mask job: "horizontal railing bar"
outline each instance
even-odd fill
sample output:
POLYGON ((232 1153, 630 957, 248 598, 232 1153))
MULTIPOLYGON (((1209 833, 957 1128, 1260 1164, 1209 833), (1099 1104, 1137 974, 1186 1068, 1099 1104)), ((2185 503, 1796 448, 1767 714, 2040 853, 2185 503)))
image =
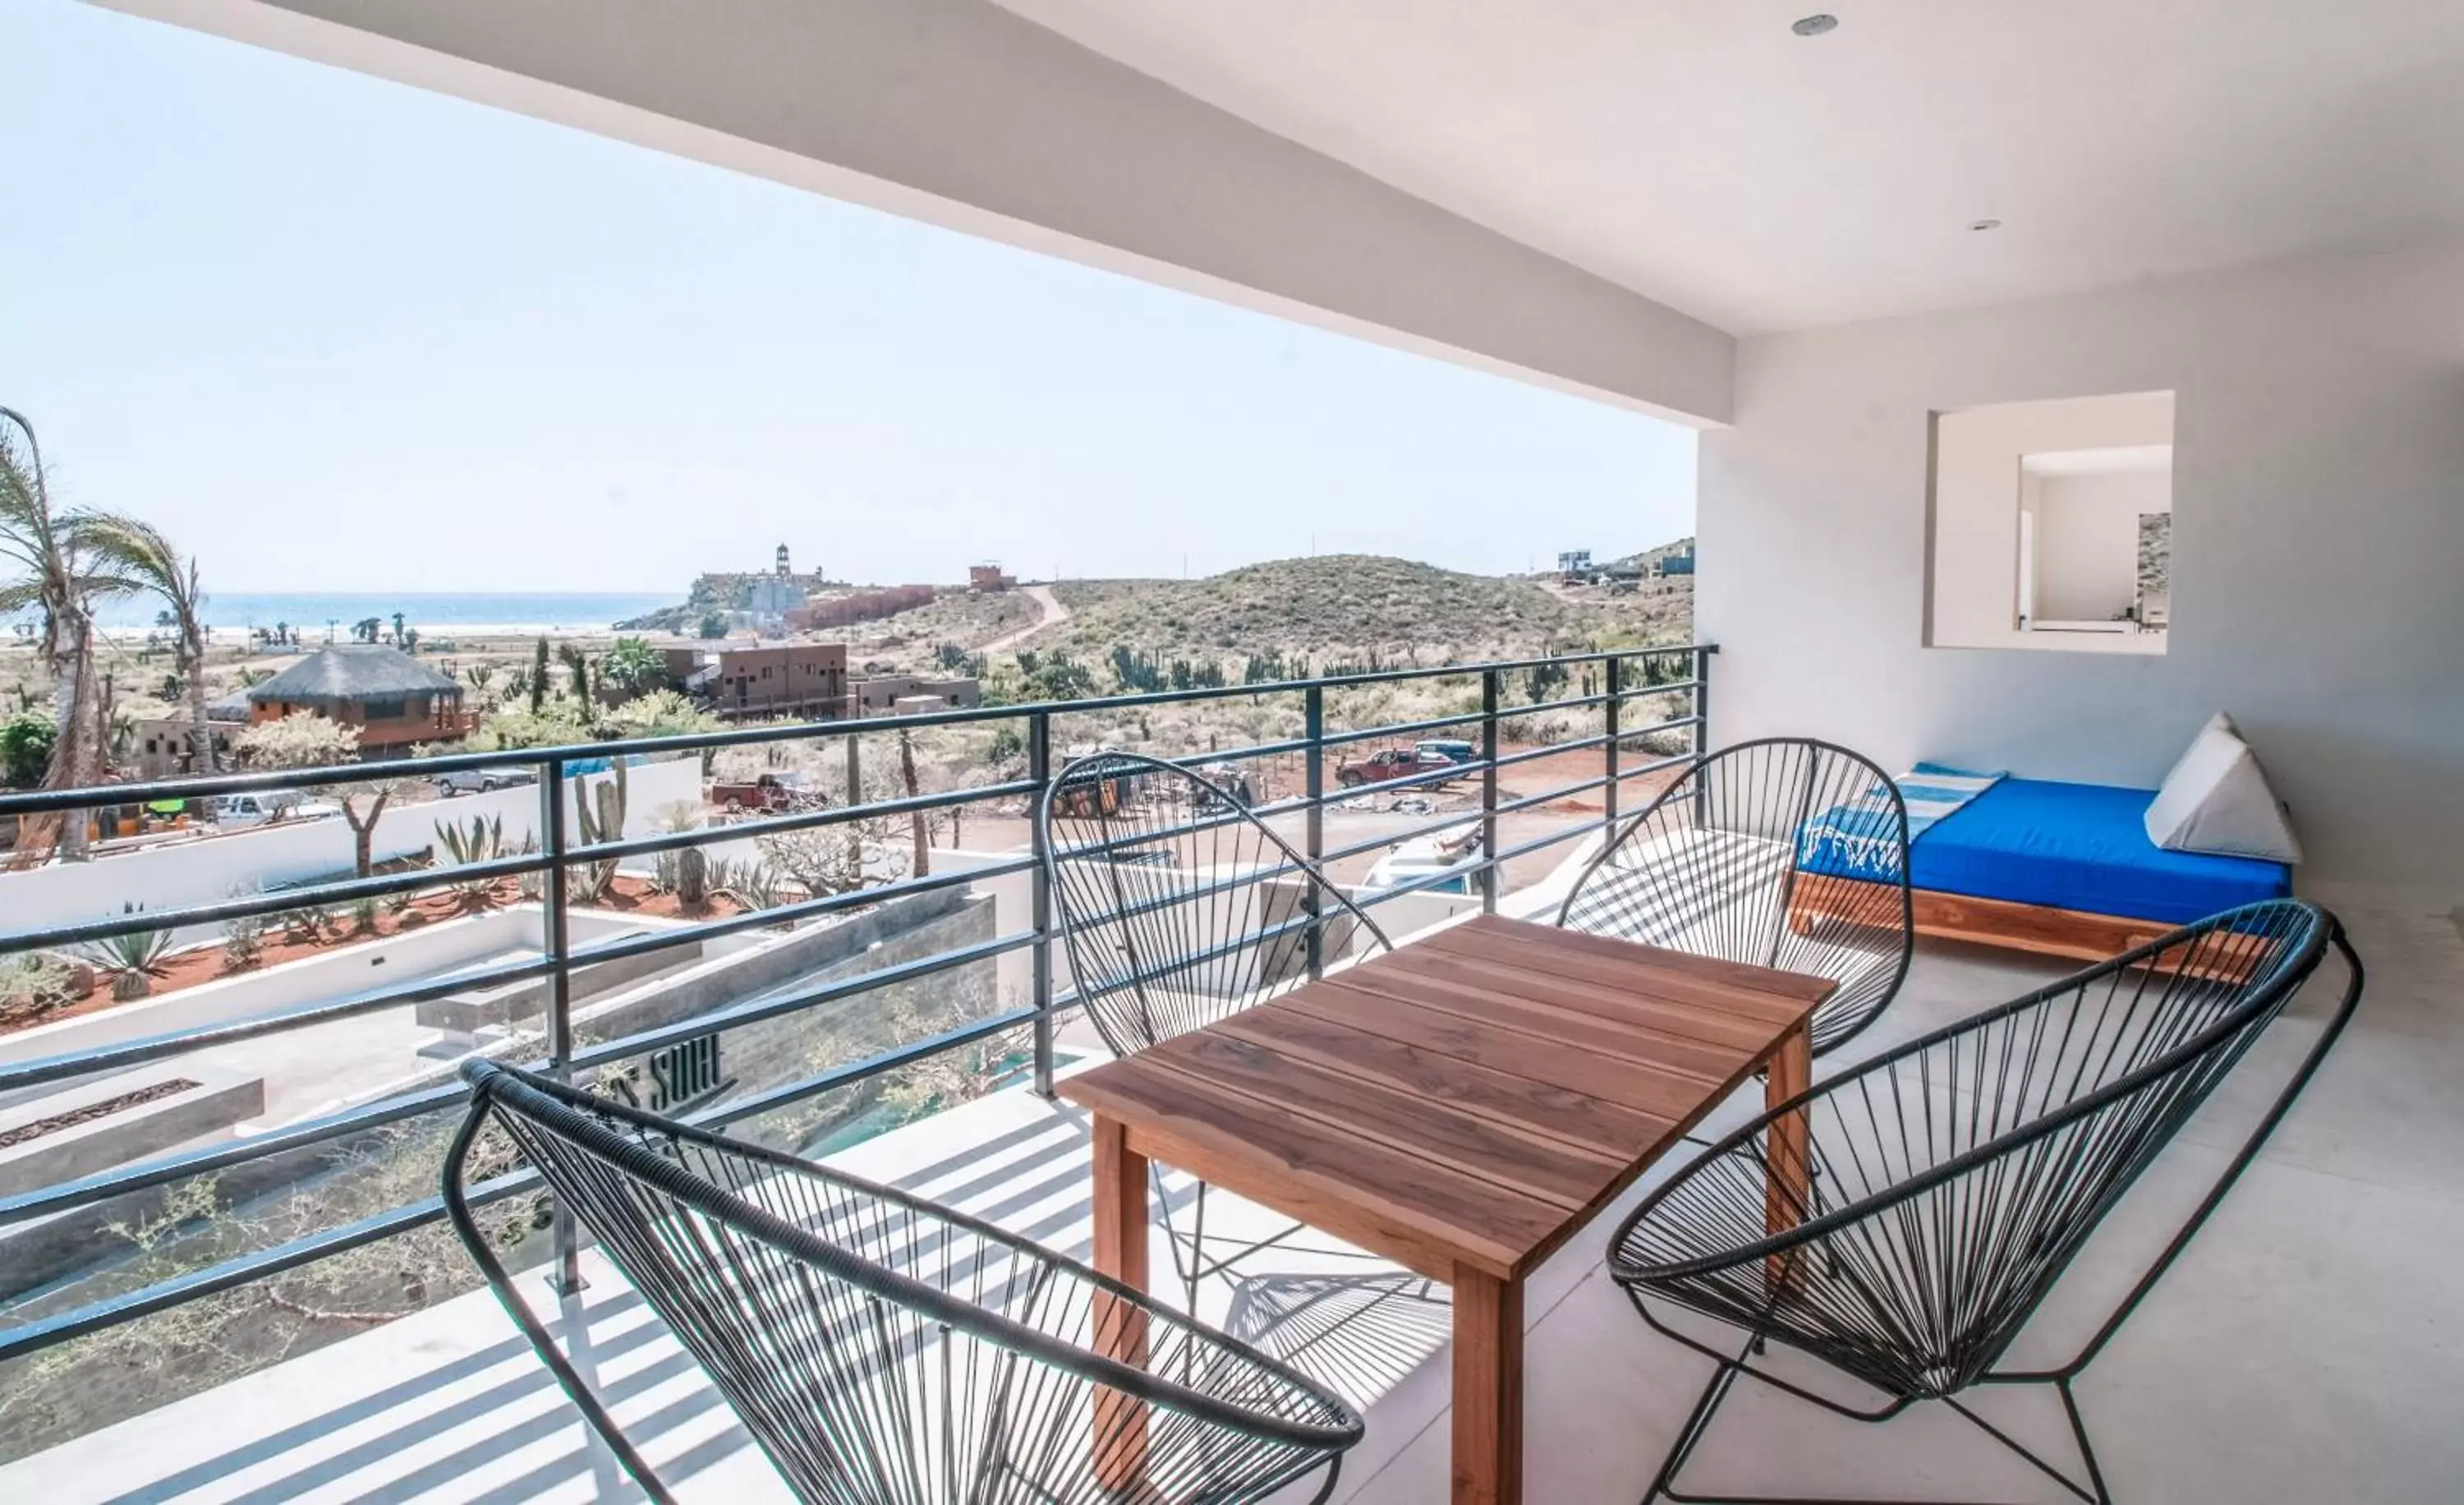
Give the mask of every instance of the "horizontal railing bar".
POLYGON ((94 1204, 114 1197, 319 1144, 431 1112, 468 1098, 468 1091, 459 1081, 287 1126, 275 1131, 18 1194, 0 1201, 0 1226, 94 1204))
POLYGON ((979 867, 956 870, 869 887, 847 890, 761 910, 619 937, 576 948, 567 960, 574 968, 647 955, 694 942, 794 922, 851 909, 860 909, 921 894, 1031 871, 1036 861, 1031 855, 979 867))
POLYGON ((1501 864, 1576 837, 1590 834, 1602 829, 1600 822, 1586 822, 1579 825, 1564 828, 1503 850, 1494 860, 1501 864))
MULTIPOLYGON (((442 1198, 433 1195, 399 1207, 221 1262, 142 1289, 18 1326, 0 1329, 0 1362, 268 1277, 435 1222, 444 1215, 442 1198)), ((485 1205, 520 1192, 538 1173, 518 1170, 472 1189, 469 1199, 473 1206, 485 1205)))
POLYGON ((642 1054, 706 1034, 737 1029, 889 985, 911 981, 980 961, 991 960, 1044 940, 1033 929, 821 985, 812 989, 679 1021, 577 1050, 569 1064, 578 1069, 642 1054))
POLYGON ((517 877, 548 869, 553 859, 535 854, 459 866, 420 868, 400 874, 267 891, 215 903, 172 910, 126 912, 104 920, 0 934, 0 953, 23 949, 65 946, 154 930, 171 930, 251 916, 275 915, 299 909, 329 907, 451 883, 517 877))
POLYGON ((1327 851, 1318 858, 1322 867, 1384 848, 1396 847, 1419 837, 1476 824, 1480 817, 1477 809, 1438 814, 1422 824, 1407 827, 1400 830, 1377 835, 1327 851))
POLYGON ((1027 718, 1305 692, 1312 685, 1328 690, 1416 679, 1454 678, 1539 667, 1691 654, 1711 650, 1709 645, 1686 644, 1338 675, 1248 685, 1210 687, 1069 700, 950 709, 897 717, 791 723, 619 741, 391 760, 334 767, 158 780, 0 795, 0 815, 45 813, 231 793, 377 781, 508 767, 547 769, 550 765, 621 757, 647 760, 664 753, 682 753, 1027 718))
POLYGON ((1466 713, 1455 714, 1415 721, 1395 723, 1364 728, 1353 728, 1328 732, 1323 739, 1325 746, 1333 747, 1384 738, 1398 739, 1426 731, 1437 730, 1481 721, 1483 713, 1476 710, 1466 713))
POLYGON ((0 1092, 121 1068, 191 1051, 299 1029, 444 996, 471 988, 548 976, 554 965, 544 956, 535 961, 512 963, 349 996, 340 1000, 183 1030, 172 1031, 89 1050, 0 1066, 0 1092))
POLYGON ((762 835, 798 831, 876 818, 889 818, 1012 796, 1035 794, 1040 787, 1032 781, 1019 780, 997 785, 924 794, 859 805, 837 806, 803 813, 701 827, 691 830, 565 848, 566 864, 611 861, 732 840, 758 839, 762 835))
POLYGON ((871 1077, 1033 1022, 1037 1010, 1022 1007, 904 1044, 890 1051, 718 1107, 708 1114, 693 1116, 689 1121, 714 1127, 730 1125, 829 1091, 856 1085, 871 1077))

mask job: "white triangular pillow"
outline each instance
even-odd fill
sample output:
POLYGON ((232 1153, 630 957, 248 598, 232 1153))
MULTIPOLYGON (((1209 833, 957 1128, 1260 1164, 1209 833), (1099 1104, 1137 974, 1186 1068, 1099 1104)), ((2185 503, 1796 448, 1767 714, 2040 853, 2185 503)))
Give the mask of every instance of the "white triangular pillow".
POLYGON ((2144 817, 2149 840, 2167 850, 2254 857, 2291 863, 2300 861, 2300 847, 2254 753, 2229 719, 2220 713, 2207 724, 2168 773, 2144 817))

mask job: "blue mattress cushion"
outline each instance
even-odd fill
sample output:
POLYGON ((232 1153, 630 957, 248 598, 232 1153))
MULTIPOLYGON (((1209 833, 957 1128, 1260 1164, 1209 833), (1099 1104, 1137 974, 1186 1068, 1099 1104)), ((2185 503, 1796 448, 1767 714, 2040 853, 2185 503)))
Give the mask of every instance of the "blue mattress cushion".
POLYGON ((2290 895, 2291 868, 2270 860, 2167 851, 2146 836, 2143 818, 2155 791, 2009 778, 2002 781, 1926 830, 1911 849, 1910 880, 1916 889, 2183 924, 2243 904, 2290 895))

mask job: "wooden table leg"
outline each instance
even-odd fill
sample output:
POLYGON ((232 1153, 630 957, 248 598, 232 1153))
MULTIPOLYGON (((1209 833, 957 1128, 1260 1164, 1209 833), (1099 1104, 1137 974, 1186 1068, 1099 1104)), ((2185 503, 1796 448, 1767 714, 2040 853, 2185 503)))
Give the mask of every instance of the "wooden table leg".
POLYGON ((1459 1265, 1453 1281, 1452 1428, 1452 1505, 1521 1505, 1523 1478, 1523 1374, 1524 1317, 1522 1285, 1459 1265))
MULTIPOLYGON (((1149 1172, 1147 1159, 1129 1149, 1123 1123, 1099 1114, 1092 1118, 1094 1245, 1095 1270, 1143 1293, 1149 1287, 1148 1189, 1149 1172)), ((1147 1404, 1112 1390, 1098 1388, 1093 1406, 1095 1472, 1106 1489, 1132 1491, 1144 1479, 1148 1446, 1147 1404)), ((1098 1293, 1093 1312, 1097 1351, 1142 1368, 1149 1361, 1148 1320, 1144 1310, 1098 1293)))
MULTIPOLYGON (((1770 1124, 1766 1149, 1770 1179, 1767 1190, 1767 1230, 1776 1233, 1796 1226, 1811 1206, 1810 1125, 1806 1111, 1800 1110, 1770 1124)), ((1767 1112, 1811 1086, 1811 1024, 1793 1030, 1781 1043, 1768 1065, 1766 1083, 1767 1112)), ((1773 1279, 1779 1278, 1785 1259, 1774 1255, 1773 1279)))

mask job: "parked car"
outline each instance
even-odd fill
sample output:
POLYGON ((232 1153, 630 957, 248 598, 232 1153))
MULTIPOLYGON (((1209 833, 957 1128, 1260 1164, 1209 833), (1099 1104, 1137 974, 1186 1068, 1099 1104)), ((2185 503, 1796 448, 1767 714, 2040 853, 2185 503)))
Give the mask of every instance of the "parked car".
POLYGON ((1419 772, 1427 775, 1415 783, 1441 784, 1462 776, 1459 764, 1449 758, 1410 749, 1385 749, 1366 759, 1340 764, 1335 772, 1338 785, 1346 788, 1400 780, 1419 772))
POLYGON ((1435 756, 1458 764, 1467 764, 1477 762, 1480 757, 1478 744, 1471 741, 1459 739, 1431 739, 1417 741, 1414 750, 1424 759, 1435 756))
POLYGON ((536 784, 537 773, 523 768, 460 769, 438 775, 434 780, 440 795, 449 796, 486 792, 536 784))
POLYGON ((800 774, 788 773, 763 773, 750 781, 718 782, 710 786, 709 801, 730 814, 745 812, 782 813, 817 808, 824 803, 822 797, 800 774))
POLYGON ((297 791, 278 790, 260 793, 248 793, 214 797, 206 803, 206 817, 222 828, 240 829, 279 820, 313 820, 340 816, 341 806, 328 802, 312 801, 297 791))

